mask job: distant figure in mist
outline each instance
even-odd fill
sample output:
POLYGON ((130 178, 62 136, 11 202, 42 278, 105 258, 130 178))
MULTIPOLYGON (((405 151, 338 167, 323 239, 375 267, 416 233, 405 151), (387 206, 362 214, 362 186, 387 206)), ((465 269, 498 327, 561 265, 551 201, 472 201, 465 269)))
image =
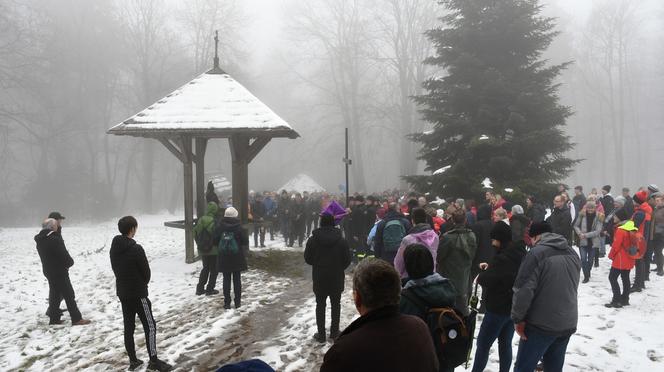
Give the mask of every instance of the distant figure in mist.
POLYGON ((314 337, 316 341, 322 343, 326 342, 325 323, 326 300, 330 297, 331 307, 331 315, 330 338, 335 340, 339 333, 340 311, 341 307, 340 302, 342 293, 344 289, 345 276, 344 271, 350 264, 351 258, 348 242, 342 237, 341 230, 335 227, 334 215, 322 214, 320 218, 320 227, 314 230, 311 237, 307 241, 304 256, 306 263, 312 266, 313 289, 316 300, 316 314, 317 332, 314 337))
POLYGON ((75 301, 75 294, 69 276, 69 270, 75 263, 66 248, 60 232, 61 228, 60 221, 64 219, 58 212, 54 212, 49 215, 57 218, 48 218, 43 222, 41 231, 34 237, 42 265, 44 275, 47 279, 49 286, 49 307, 46 314, 50 317, 49 325, 55 325, 62 324, 61 316, 63 311, 59 309, 60 300, 64 299, 66 303, 71 319, 73 326, 90 324, 89 320, 83 319, 75 301))
POLYGON ((136 219, 131 216, 124 216, 118 222, 118 229, 121 234, 114 237, 111 245, 110 254, 111 265, 116 278, 116 290, 122 306, 124 329, 124 343, 130 361, 129 370, 134 370, 144 363, 137 358, 134 343, 135 318, 137 314, 144 330, 149 359, 148 370, 170 371, 172 366, 157 358, 156 339, 156 324, 152 312, 151 303, 148 297, 148 286, 151 276, 151 271, 143 248, 133 240, 138 226, 136 219))
POLYGON ((205 194, 206 199, 206 203, 213 202, 217 204, 217 206, 220 206, 220 201, 215 191, 213 182, 209 181, 207 185, 206 196, 205 194))

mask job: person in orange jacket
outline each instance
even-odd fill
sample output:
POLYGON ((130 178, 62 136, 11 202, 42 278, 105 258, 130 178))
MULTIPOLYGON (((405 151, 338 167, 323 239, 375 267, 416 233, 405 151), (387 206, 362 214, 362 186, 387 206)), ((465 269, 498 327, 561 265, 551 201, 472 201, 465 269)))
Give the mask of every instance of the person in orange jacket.
POLYGON ((645 242, 641 233, 640 233, 633 220, 629 220, 616 229, 612 246, 608 256, 612 261, 609 278, 613 294, 612 301, 604 306, 611 308, 619 308, 629 305, 630 281, 629 275, 631 270, 635 265, 635 260, 639 258, 644 252, 645 248, 645 242), (622 292, 617 280, 620 275, 623 285, 622 292))

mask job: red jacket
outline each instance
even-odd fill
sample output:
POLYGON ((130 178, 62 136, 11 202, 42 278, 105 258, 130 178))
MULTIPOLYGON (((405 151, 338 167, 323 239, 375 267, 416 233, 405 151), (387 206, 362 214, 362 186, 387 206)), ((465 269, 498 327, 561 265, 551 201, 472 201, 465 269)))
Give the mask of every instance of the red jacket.
MULTIPOLYGON (((628 252, 629 247, 633 245, 633 242, 637 240, 635 231, 631 233, 628 231, 620 228, 616 228, 612 246, 608 256, 612 261, 612 267, 621 270, 631 270, 635 265, 635 257, 630 256, 628 252)), ((642 255, 643 249, 645 248, 642 244, 638 244, 639 255, 642 255)), ((643 243, 643 239, 639 240, 643 243)))

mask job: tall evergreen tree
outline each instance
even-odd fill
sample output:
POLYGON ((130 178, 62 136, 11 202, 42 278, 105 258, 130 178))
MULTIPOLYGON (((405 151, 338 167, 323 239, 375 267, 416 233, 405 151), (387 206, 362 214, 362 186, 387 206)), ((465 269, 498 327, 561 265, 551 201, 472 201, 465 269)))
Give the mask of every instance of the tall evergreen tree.
POLYGON ((540 57, 556 35, 554 19, 540 16, 541 7, 536 0, 442 0, 450 12, 442 18, 443 27, 427 31, 427 35, 435 46, 436 54, 424 62, 439 67, 444 75, 430 78, 423 83, 426 94, 415 97, 424 119, 433 125, 433 131, 412 135, 413 140, 423 145, 419 158, 426 161, 426 169, 433 175, 406 177, 419 191, 429 191, 433 195, 475 197, 480 195, 484 188, 482 181, 488 177, 499 194, 505 188, 544 196, 555 182, 565 177, 577 161, 566 157, 566 152, 574 146, 563 130, 566 120, 571 114, 570 108, 560 104, 555 79, 568 64, 550 66, 540 57))

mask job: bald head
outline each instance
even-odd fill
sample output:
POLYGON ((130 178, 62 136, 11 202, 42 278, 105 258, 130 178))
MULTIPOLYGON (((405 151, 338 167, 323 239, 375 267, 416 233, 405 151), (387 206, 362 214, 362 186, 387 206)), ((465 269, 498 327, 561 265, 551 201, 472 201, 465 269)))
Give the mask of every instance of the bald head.
POLYGON ((42 229, 48 229, 52 231, 57 231, 58 227, 58 221, 52 218, 48 218, 44 220, 42 224, 42 229))

